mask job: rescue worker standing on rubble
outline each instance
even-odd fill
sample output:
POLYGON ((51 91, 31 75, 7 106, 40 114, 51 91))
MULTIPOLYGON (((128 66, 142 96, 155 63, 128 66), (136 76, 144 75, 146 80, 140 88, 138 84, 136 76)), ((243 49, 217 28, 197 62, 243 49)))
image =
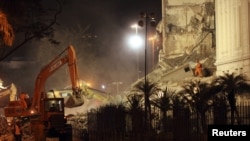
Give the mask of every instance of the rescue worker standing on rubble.
POLYGON ((202 74, 202 65, 198 59, 197 60, 195 68, 195 76, 200 76, 201 78, 202 74))

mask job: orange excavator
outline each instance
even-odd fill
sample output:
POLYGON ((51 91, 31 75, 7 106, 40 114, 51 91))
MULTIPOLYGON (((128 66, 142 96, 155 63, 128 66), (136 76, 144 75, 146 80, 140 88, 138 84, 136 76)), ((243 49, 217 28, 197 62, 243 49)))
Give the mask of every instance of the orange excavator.
POLYGON ((10 101, 7 107, 4 108, 4 112, 6 117, 29 117, 31 124, 31 132, 33 132, 36 141, 44 141, 47 137, 52 136, 50 131, 53 129, 53 133, 57 133, 56 135, 61 141, 65 140, 70 141, 72 140, 72 126, 66 123, 64 109, 65 106, 70 107, 75 107, 80 106, 84 104, 84 100, 81 87, 78 78, 78 74, 76 62, 76 54, 73 46, 69 45, 66 49, 55 58, 48 64, 42 68, 36 79, 33 97, 31 105, 27 104, 27 94, 23 93, 19 95, 19 99, 15 101, 10 101), (65 64, 68 64, 70 75, 72 87, 72 94, 68 100, 69 102, 65 103, 65 98, 47 97, 47 92, 45 92, 45 84, 47 79, 55 72, 65 64))

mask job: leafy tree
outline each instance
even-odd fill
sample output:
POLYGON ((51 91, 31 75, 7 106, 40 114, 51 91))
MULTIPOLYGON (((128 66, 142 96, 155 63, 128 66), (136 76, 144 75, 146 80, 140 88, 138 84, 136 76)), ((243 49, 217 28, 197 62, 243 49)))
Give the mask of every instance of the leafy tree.
MULTIPOLYGON (((42 0, 10 0, 12 1, 6 0, 2 0, 0 3, 0 9, 7 15, 6 18, 8 19, 9 23, 13 29, 13 31, 11 35, 15 34, 15 38, 19 40, 15 40, 15 44, 10 44, 11 39, 6 45, 14 45, 11 50, 4 50, 4 44, 3 43, 1 49, 3 53, 3 54, 0 59, 1 60, 3 60, 13 53, 18 49, 27 43, 33 40, 39 40, 43 38, 47 38, 49 42, 56 45, 60 43, 53 39, 54 35, 54 28, 53 28, 57 23, 57 16, 61 13, 62 9, 61 0, 56 0, 57 4, 55 7, 49 8, 48 6, 46 9, 44 4, 43 6, 42 0)), ((4 20, 0 20, 0 25, 4 25, 4 20)), ((54 0, 53 2, 50 2, 53 4, 54 0)))
POLYGON ((248 92, 249 94, 250 88, 250 84, 249 84, 246 76, 242 74, 230 73, 224 73, 224 75, 220 76, 216 79, 216 81, 222 88, 223 93, 225 94, 228 100, 230 106, 231 118, 231 124, 233 125, 235 122, 235 113, 236 115, 236 116, 238 124, 240 124, 239 114, 236 105, 236 95, 242 94, 246 92, 248 92))

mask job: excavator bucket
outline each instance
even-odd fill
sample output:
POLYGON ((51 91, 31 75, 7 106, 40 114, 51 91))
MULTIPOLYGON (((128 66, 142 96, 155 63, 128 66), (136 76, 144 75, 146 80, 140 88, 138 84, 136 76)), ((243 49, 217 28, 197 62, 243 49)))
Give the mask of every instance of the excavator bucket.
POLYGON ((66 99, 65 100, 65 107, 70 108, 72 108, 80 106, 84 104, 84 99, 82 94, 82 90, 76 90, 78 91, 74 91, 72 95, 71 95, 66 99))
POLYGON ((79 98, 79 96, 71 95, 69 97, 65 98, 65 107, 70 108, 72 108, 80 106, 84 104, 84 100, 82 94, 79 98))

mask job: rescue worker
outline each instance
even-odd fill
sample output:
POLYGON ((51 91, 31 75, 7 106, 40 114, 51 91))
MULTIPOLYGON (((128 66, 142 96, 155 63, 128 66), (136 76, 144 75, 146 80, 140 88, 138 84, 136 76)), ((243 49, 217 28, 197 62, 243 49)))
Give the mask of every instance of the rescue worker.
POLYGON ((26 110, 28 107, 26 100, 28 97, 27 93, 23 92, 19 95, 19 96, 21 104, 24 110, 26 110))
POLYGON ((202 65, 199 60, 197 60, 195 70, 195 76, 202 76, 202 65))

